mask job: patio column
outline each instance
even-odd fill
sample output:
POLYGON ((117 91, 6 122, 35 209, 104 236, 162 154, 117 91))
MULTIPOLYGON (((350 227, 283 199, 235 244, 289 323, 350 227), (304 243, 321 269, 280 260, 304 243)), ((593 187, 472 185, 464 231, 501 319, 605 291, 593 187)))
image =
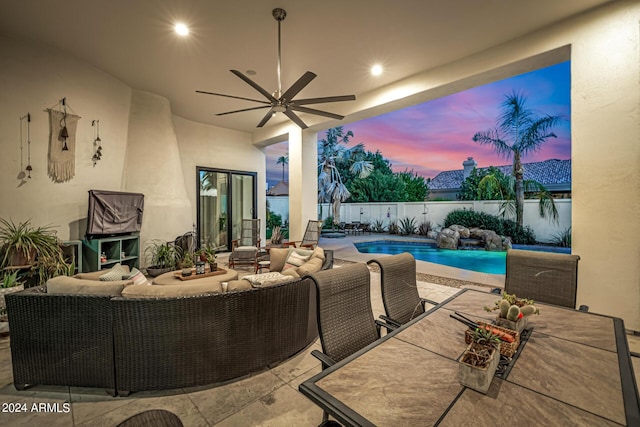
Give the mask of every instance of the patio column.
POLYGON ((291 127, 289 133, 289 240, 302 240, 308 220, 314 220, 318 217, 317 210, 317 133, 313 131, 305 131, 296 127, 291 127))

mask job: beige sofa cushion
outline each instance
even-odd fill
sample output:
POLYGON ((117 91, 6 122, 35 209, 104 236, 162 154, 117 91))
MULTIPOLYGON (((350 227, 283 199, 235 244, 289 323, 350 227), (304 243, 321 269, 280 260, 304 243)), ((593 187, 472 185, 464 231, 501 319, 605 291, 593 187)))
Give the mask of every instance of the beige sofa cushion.
POLYGON ((240 279, 242 280, 232 280, 228 282, 227 291, 228 292, 234 292, 246 290, 252 288, 252 286, 250 282, 246 280, 240 279))
POLYGON ((282 274, 278 272, 270 272, 268 273, 250 275, 243 277, 243 280, 250 282, 253 287, 264 287, 273 286, 278 284, 285 283, 295 280, 295 278, 291 276, 282 274))
POLYGON ((283 276, 284 275, 290 276, 294 278, 300 278, 300 276, 297 272, 296 269, 289 269, 282 271, 283 276))
POLYGON ((311 273, 313 273, 321 270, 323 264, 323 260, 319 258, 312 258, 301 266, 296 269, 297 274, 301 277, 311 273))
POLYGON ((105 281, 79 279, 74 277, 62 276, 57 276, 49 279, 46 283, 47 294, 62 294, 85 295, 120 296, 124 288, 132 284, 132 280, 126 280, 103 282, 105 281))
POLYGON ((127 286, 122 292, 122 296, 126 298, 154 298, 175 297, 199 295, 209 293, 222 293, 222 286, 220 282, 197 283, 193 284, 186 282, 185 283, 174 285, 153 286, 145 285, 135 285, 127 286))

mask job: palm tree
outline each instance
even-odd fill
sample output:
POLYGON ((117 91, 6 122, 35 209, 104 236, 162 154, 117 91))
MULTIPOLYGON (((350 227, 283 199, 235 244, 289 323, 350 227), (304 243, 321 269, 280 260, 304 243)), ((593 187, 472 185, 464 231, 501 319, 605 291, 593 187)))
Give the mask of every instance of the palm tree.
POLYGON ((318 202, 332 202, 332 214, 335 224, 340 223, 340 206, 351 194, 345 185, 337 166, 341 164, 349 166, 349 171, 361 178, 366 178, 373 171, 374 167, 372 163, 363 159, 365 155, 364 145, 360 143, 351 148, 347 148, 341 144, 347 145, 354 132, 349 131, 345 133, 341 125, 327 130, 326 137, 318 142, 318 202))
MULTIPOLYGON (((479 181, 477 190, 478 200, 494 200, 498 199, 503 201, 500 207, 500 213, 503 217, 508 216, 512 217, 517 213, 515 187, 515 178, 512 176, 506 176, 497 169, 494 169, 479 181)), ((559 215, 553 197, 547 188, 536 180, 523 180, 524 191, 529 194, 534 194, 539 200, 539 215, 542 217, 548 217, 557 222, 559 215)))
POLYGON ((555 134, 550 129, 561 121, 561 116, 546 115, 538 118, 532 110, 526 109, 524 95, 514 92, 506 96, 501 106, 503 111, 498 120, 496 127, 483 132, 476 133, 473 137, 473 141, 494 146, 493 147, 498 154, 509 160, 513 155, 513 168, 512 173, 515 179, 516 220, 519 225, 523 226, 524 186, 524 171, 521 160, 523 156, 540 148, 541 144, 550 138, 556 138, 555 134))
POLYGON ((285 179, 285 165, 287 165, 289 160, 288 157, 288 153, 287 155, 281 156, 278 158, 276 164, 282 164, 282 181, 286 180, 285 179))

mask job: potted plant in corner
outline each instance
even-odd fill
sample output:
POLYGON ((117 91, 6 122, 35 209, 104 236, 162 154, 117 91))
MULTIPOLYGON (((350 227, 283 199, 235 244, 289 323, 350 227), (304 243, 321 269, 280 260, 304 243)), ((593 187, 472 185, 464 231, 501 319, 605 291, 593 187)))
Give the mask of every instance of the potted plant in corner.
POLYGON ((144 252, 146 257, 150 264, 146 269, 149 276, 154 277, 171 271, 176 269, 177 263, 182 257, 180 248, 171 243, 155 239, 147 243, 144 252))
POLYGON ((483 328, 476 328, 473 333, 472 341, 460 358, 459 363, 459 380, 461 384, 482 393, 487 393, 498 365, 500 357, 498 349, 500 342, 500 338, 489 329, 483 328))
POLYGON ((58 257, 62 252, 60 245, 60 241, 56 235, 56 230, 49 226, 32 227, 30 220, 16 224, 11 220, 0 218, 0 252, 2 256, 0 263, 1 267, 14 266, 29 266, 33 265, 38 257, 58 257))
POLYGON ((24 285, 18 278, 18 272, 17 270, 11 273, 4 271, 0 285, 0 336, 6 335, 9 330, 8 322, 5 299, 5 295, 7 294, 24 290, 24 285))

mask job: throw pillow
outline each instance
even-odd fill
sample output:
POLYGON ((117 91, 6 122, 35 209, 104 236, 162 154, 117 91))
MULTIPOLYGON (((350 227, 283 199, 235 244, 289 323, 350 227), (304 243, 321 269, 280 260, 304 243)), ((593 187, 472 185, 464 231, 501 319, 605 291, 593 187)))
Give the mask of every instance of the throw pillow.
POLYGON ((272 271, 281 271, 284 267, 285 262, 289 253, 289 248, 272 248, 269 253, 271 262, 270 269, 272 271))
POLYGON ((122 280, 123 276, 130 274, 126 269, 122 267, 120 263, 117 263, 107 272, 101 275, 99 278, 100 281, 118 281, 122 280))
POLYGON ((305 251, 293 249, 290 253, 287 259, 283 268, 283 271, 291 268, 295 268, 299 267, 308 261, 313 251, 305 251))
POLYGON ((134 267, 131 272, 131 273, 128 277, 128 279, 133 281, 133 284, 140 285, 151 285, 147 279, 141 271, 134 267))

